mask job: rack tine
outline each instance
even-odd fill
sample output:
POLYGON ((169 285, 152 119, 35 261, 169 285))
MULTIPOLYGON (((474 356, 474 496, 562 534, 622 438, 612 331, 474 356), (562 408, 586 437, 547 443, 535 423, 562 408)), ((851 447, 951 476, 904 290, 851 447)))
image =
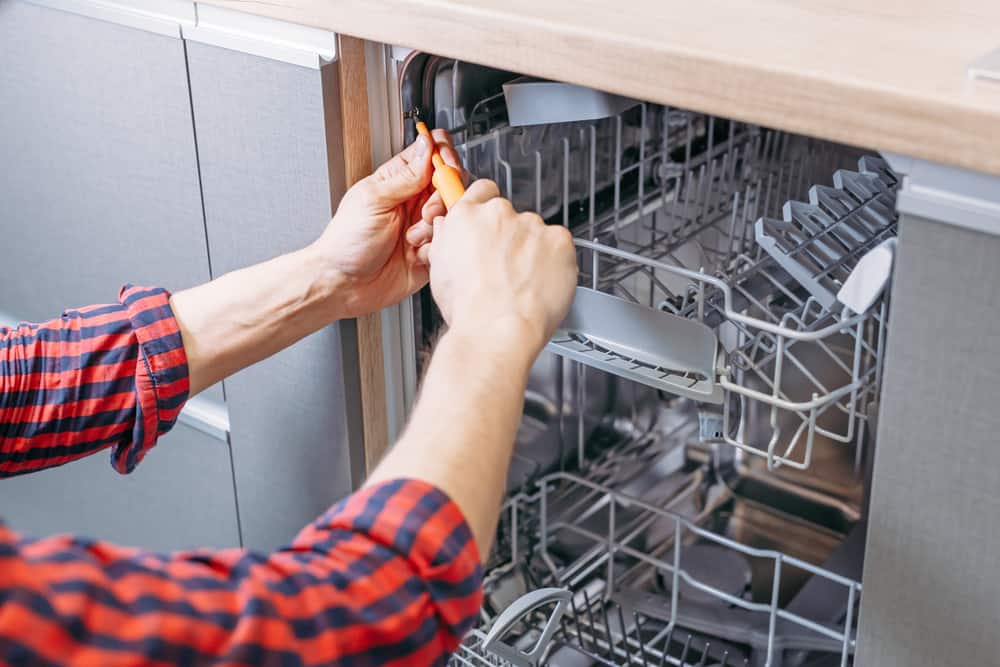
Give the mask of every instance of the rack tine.
POLYGON ((728 650, 727 650, 723 652, 722 661, 720 665, 720 667, 728 667, 728 662, 729 654, 728 650))
POLYGON ((683 646, 680 657, 679 662, 680 667, 684 667, 685 661, 686 661, 692 639, 692 635, 688 634, 683 646))
POLYGON ((664 667, 666 664, 666 659, 668 654, 674 628, 670 627, 664 640, 662 645, 661 654, 661 658, 659 663, 659 667, 664 667))
POLYGON ((638 641, 638 645, 643 667, 648 667, 648 665, 644 643, 642 636, 642 629, 638 612, 633 609, 633 614, 636 630, 636 636, 638 641))
POLYGON ((575 595, 569 597, 575 623, 575 627, 581 648, 585 646, 581 628, 580 629, 581 618, 575 603, 575 595))
MULTIPOLYGON (((615 659, 615 645, 613 640, 608 612, 607 605, 603 606, 601 615, 604 620, 605 629, 608 647, 608 657, 613 663, 615 659)), ((628 655, 627 648, 626 650, 626 655, 628 655)))
POLYGON ((624 615, 620 604, 616 604, 615 606, 617 610, 618 619, 620 626, 620 630, 622 639, 622 643, 625 649, 627 665, 632 666, 632 654, 628 639, 628 634, 626 630, 624 615))
POLYGON ((698 667, 706 667, 707 661, 709 655, 709 651, 711 644, 707 640, 702 650, 701 658, 698 664, 698 667))
POLYGON ((595 653, 599 651, 599 645, 597 639, 597 626, 593 616, 593 612, 589 596, 589 594, 585 587, 583 591, 591 637, 591 640, 595 653))

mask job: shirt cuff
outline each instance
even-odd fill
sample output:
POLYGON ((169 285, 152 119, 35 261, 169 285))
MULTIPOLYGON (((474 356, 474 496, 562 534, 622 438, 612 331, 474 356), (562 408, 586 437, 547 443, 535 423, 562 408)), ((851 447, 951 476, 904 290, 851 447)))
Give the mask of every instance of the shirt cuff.
POLYGON ((127 283, 121 290, 119 298, 126 311, 139 347, 135 376, 136 411, 131 440, 114 446, 111 453, 112 466, 120 473, 130 473, 157 442, 158 437, 171 429, 188 398, 189 384, 187 361, 179 328, 169 303, 170 293, 162 288, 139 287, 127 283))
POLYGON ((394 480, 360 490, 343 500, 299 534, 291 548, 314 548, 320 542, 328 540, 331 532, 347 531, 364 535, 376 543, 386 546, 408 562, 418 578, 424 582, 432 604, 446 634, 447 650, 453 651, 467 632, 476 624, 482 602, 482 572, 478 549, 471 531, 458 506, 442 491, 430 484, 417 480, 394 480))

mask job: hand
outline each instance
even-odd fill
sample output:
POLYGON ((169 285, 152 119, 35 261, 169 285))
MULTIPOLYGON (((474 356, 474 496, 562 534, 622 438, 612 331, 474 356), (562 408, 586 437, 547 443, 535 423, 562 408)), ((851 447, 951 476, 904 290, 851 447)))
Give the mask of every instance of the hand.
POLYGON ((570 233, 561 226, 548 226, 534 213, 516 213, 509 201, 500 197, 496 183, 482 180, 474 183, 446 217, 436 217, 433 224, 433 240, 421 246, 418 254, 429 261, 432 293, 450 329, 481 336, 488 335, 508 346, 512 344, 536 356, 565 316, 572 301, 577 280, 576 256, 570 233))
MULTIPOLYGON (((354 317, 397 303, 425 285, 428 279, 427 265, 418 259, 416 246, 406 241, 405 231, 421 218, 421 209, 432 199, 430 145, 422 136, 418 140, 348 190, 326 230, 311 248, 319 254, 330 269, 340 297, 341 317, 354 317)), ((433 137, 443 158, 454 166, 461 166, 446 130, 434 130, 433 137)), ((437 210, 432 204, 429 210, 437 210)))

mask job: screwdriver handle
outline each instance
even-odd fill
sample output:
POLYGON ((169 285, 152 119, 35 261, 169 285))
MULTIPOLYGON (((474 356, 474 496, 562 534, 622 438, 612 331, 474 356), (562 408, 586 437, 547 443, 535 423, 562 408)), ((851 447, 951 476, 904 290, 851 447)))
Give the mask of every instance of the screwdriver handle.
POLYGON ((424 122, 418 121, 415 126, 419 134, 425 137, 430 143, 432 152, 431 157, 434 170, 432 177, 432 185, 440 194, 445 205, 448 210, 461 198, 465 191, 460 172, 455 168, 445 162, 439 152, 430 132, 424 122))

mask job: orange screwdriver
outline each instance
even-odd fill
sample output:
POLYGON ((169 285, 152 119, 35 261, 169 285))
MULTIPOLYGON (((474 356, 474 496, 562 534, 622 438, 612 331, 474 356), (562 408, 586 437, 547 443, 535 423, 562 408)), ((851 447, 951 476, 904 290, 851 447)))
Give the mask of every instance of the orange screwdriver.
POLYGON ((434 140, 425 123, 417 120, 416 125, 417 132, 430 142, 432 152, 431 157, 434 168, 434 173, 432 177, 432 184, 440 194, 445 205, 448 210, 461 198, 465 190, 459 170, 447 164, 441 156, 434 140))

